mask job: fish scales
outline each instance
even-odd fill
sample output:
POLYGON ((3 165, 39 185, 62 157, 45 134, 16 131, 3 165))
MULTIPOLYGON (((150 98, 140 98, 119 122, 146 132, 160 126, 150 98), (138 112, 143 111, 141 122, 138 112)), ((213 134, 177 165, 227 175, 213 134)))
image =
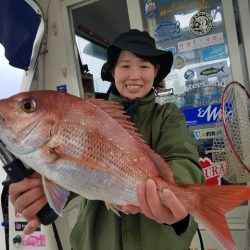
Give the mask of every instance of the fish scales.
MULTIPOLYGON (((88 182, 81 179, 78 181, 83 185, 80 186, 81 194, 88 198, 105 199, 118 205, 129 203, 134 203, 138 205, 136 198, 136 183, 140 182, 140 176, 145 177, 141 181, 141 183, 145 182, 145 179, 150 177, 150 175, 141 174, 141 169, 145 173, 146 158, 145 156, 138 157, 140 154, 135 144, 133 148, 130 141, 134 139, 127 134, 125 130, 115 124, 112 128, 113 120, 106 116, 106 120, 112 120, 105 129, 106 124, 102 122, 103 126, 96 121, 102 121, 105 114, 94 109, 93 105, 88 105, 88 102, 83 108, 81 104, 75 105, 73 111, 65 113, 65 123, 55 128, 58 131, 51 131, 55 135, 48 145, 49 147, 55 145, 65 145, 64 150, 59 148, 61 154, 68 155, 79 159, 84 157, 92 160, 92 167, 97 168, 98 172, 95 174, 87 168, 83 168, 85 178, 88 182), (72 125, 67 123, 68 119, 75 121, 76 116, 78 122, 82 125, 80 128, 78 123, 72 125), (100 196, 104 188, 105 190, 105 197, 100 196), (127 174, 128 171, 135 174, 132 176, 127 174), (95 197, 93 197, 93 191, 97 196, 95 197), (113 197, 116 192, 115 200, 113 197), (90 118, 86 121, 86 117, 90 118)), ((73 182, 77 182, 76 174, 73 182)), ((65 176, 65 170, 61 172, 65 176)), ((73 177, 69 176, 70 180, 73 177)), ((74 191, 79 191, 74 189, 74 191)))

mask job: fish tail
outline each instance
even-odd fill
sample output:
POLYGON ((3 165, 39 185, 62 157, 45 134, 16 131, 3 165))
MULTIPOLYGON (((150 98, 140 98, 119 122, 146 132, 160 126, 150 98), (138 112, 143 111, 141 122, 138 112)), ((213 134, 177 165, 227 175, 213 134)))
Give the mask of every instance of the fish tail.
POLYGON ((199 196, 200 196, 199 204, 195 207, 193 211, 190 211, 195 217, 201 221, 201 222, 210 232, 218 241, 224 249, 237 250, 228 226, 224 213, 231 210, 235 208, 245 201, 250 200, 250 186, 237 186, 234 185, 230 186, 198 186, 201 188, 199 196))

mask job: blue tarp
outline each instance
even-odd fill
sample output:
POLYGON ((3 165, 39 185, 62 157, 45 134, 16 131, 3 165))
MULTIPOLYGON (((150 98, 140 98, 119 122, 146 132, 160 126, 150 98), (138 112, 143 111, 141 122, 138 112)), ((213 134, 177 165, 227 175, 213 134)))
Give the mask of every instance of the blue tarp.
POLYGON ((23 0, 0 0, 0 43, 4 46, 5 50, 5 55, 8 60, 11 66, 25 70, 27 70, 30 63, 34 41, 41 21, 41 17, 36 13, 32 7, 23 0))

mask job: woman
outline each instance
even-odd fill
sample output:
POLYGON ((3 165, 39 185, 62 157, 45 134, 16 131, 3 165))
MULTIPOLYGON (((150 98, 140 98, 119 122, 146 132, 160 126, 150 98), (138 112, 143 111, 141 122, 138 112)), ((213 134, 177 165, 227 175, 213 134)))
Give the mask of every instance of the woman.
MULTIPOLYGON (((156 48, 154 39, 150 37, 148 33, 133 29, 116 37, 107 51, 107 61, 102 68, 102 78, 111 82, 109 99, 122 105, 133 121, 148 144, 167 161, 173 171, 176 183, 204 183, 204 177, 198 163, 198 155, 193 146, 187 131, 183 114, 171 102, 162 106, 155 103, 155 91, 157 87, 170 71, 173 61, 173 56, 171 52, 161 51, 156 48)), ((83 199, 76 225, 71 232, 71 245, 74 250, 131 250, 135 249, 150 250, 187 250, 189 247, 197 228, 196 224, 185 208, 171 191, 166 190, 160 200, 155 183, 149 179, 144 185, 138 186, 137 193, 140 207, 128 205, 118 208, 126 213, 121 213, 120 217, 107 209, 103 201, 92 201, 83 199)), ((10 192, 11 200, 18 212, 22 212, 25 218, 29 221, 26 233, 32 232, 40 223, 36 214, 46 202, 39 178, 31 178, 19 183, 11 185, 10 192), (31 191, 33 196, 39 193, 39 198, 28 198, 31 191), (32 207, 36 213, 32 212, 32 207)))

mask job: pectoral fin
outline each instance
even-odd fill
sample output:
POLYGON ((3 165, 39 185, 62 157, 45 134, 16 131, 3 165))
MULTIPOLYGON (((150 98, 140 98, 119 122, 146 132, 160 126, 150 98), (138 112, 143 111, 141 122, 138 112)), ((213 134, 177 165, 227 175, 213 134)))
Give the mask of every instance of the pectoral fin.
POLYGON ((113 204, 106 202, 105 203, 105 204, 108 210, 111 209, 114 213, 120 217, 119 211, 117 207, 113 204))
POLYGON ((70 192, 62 187, 53 182, 49 180, 45 177, 43 175, 42 180, 44 189, 46 197, 50 206, 57 214, 61 216, 62 214, 63 209, 68 199, 70 192))

